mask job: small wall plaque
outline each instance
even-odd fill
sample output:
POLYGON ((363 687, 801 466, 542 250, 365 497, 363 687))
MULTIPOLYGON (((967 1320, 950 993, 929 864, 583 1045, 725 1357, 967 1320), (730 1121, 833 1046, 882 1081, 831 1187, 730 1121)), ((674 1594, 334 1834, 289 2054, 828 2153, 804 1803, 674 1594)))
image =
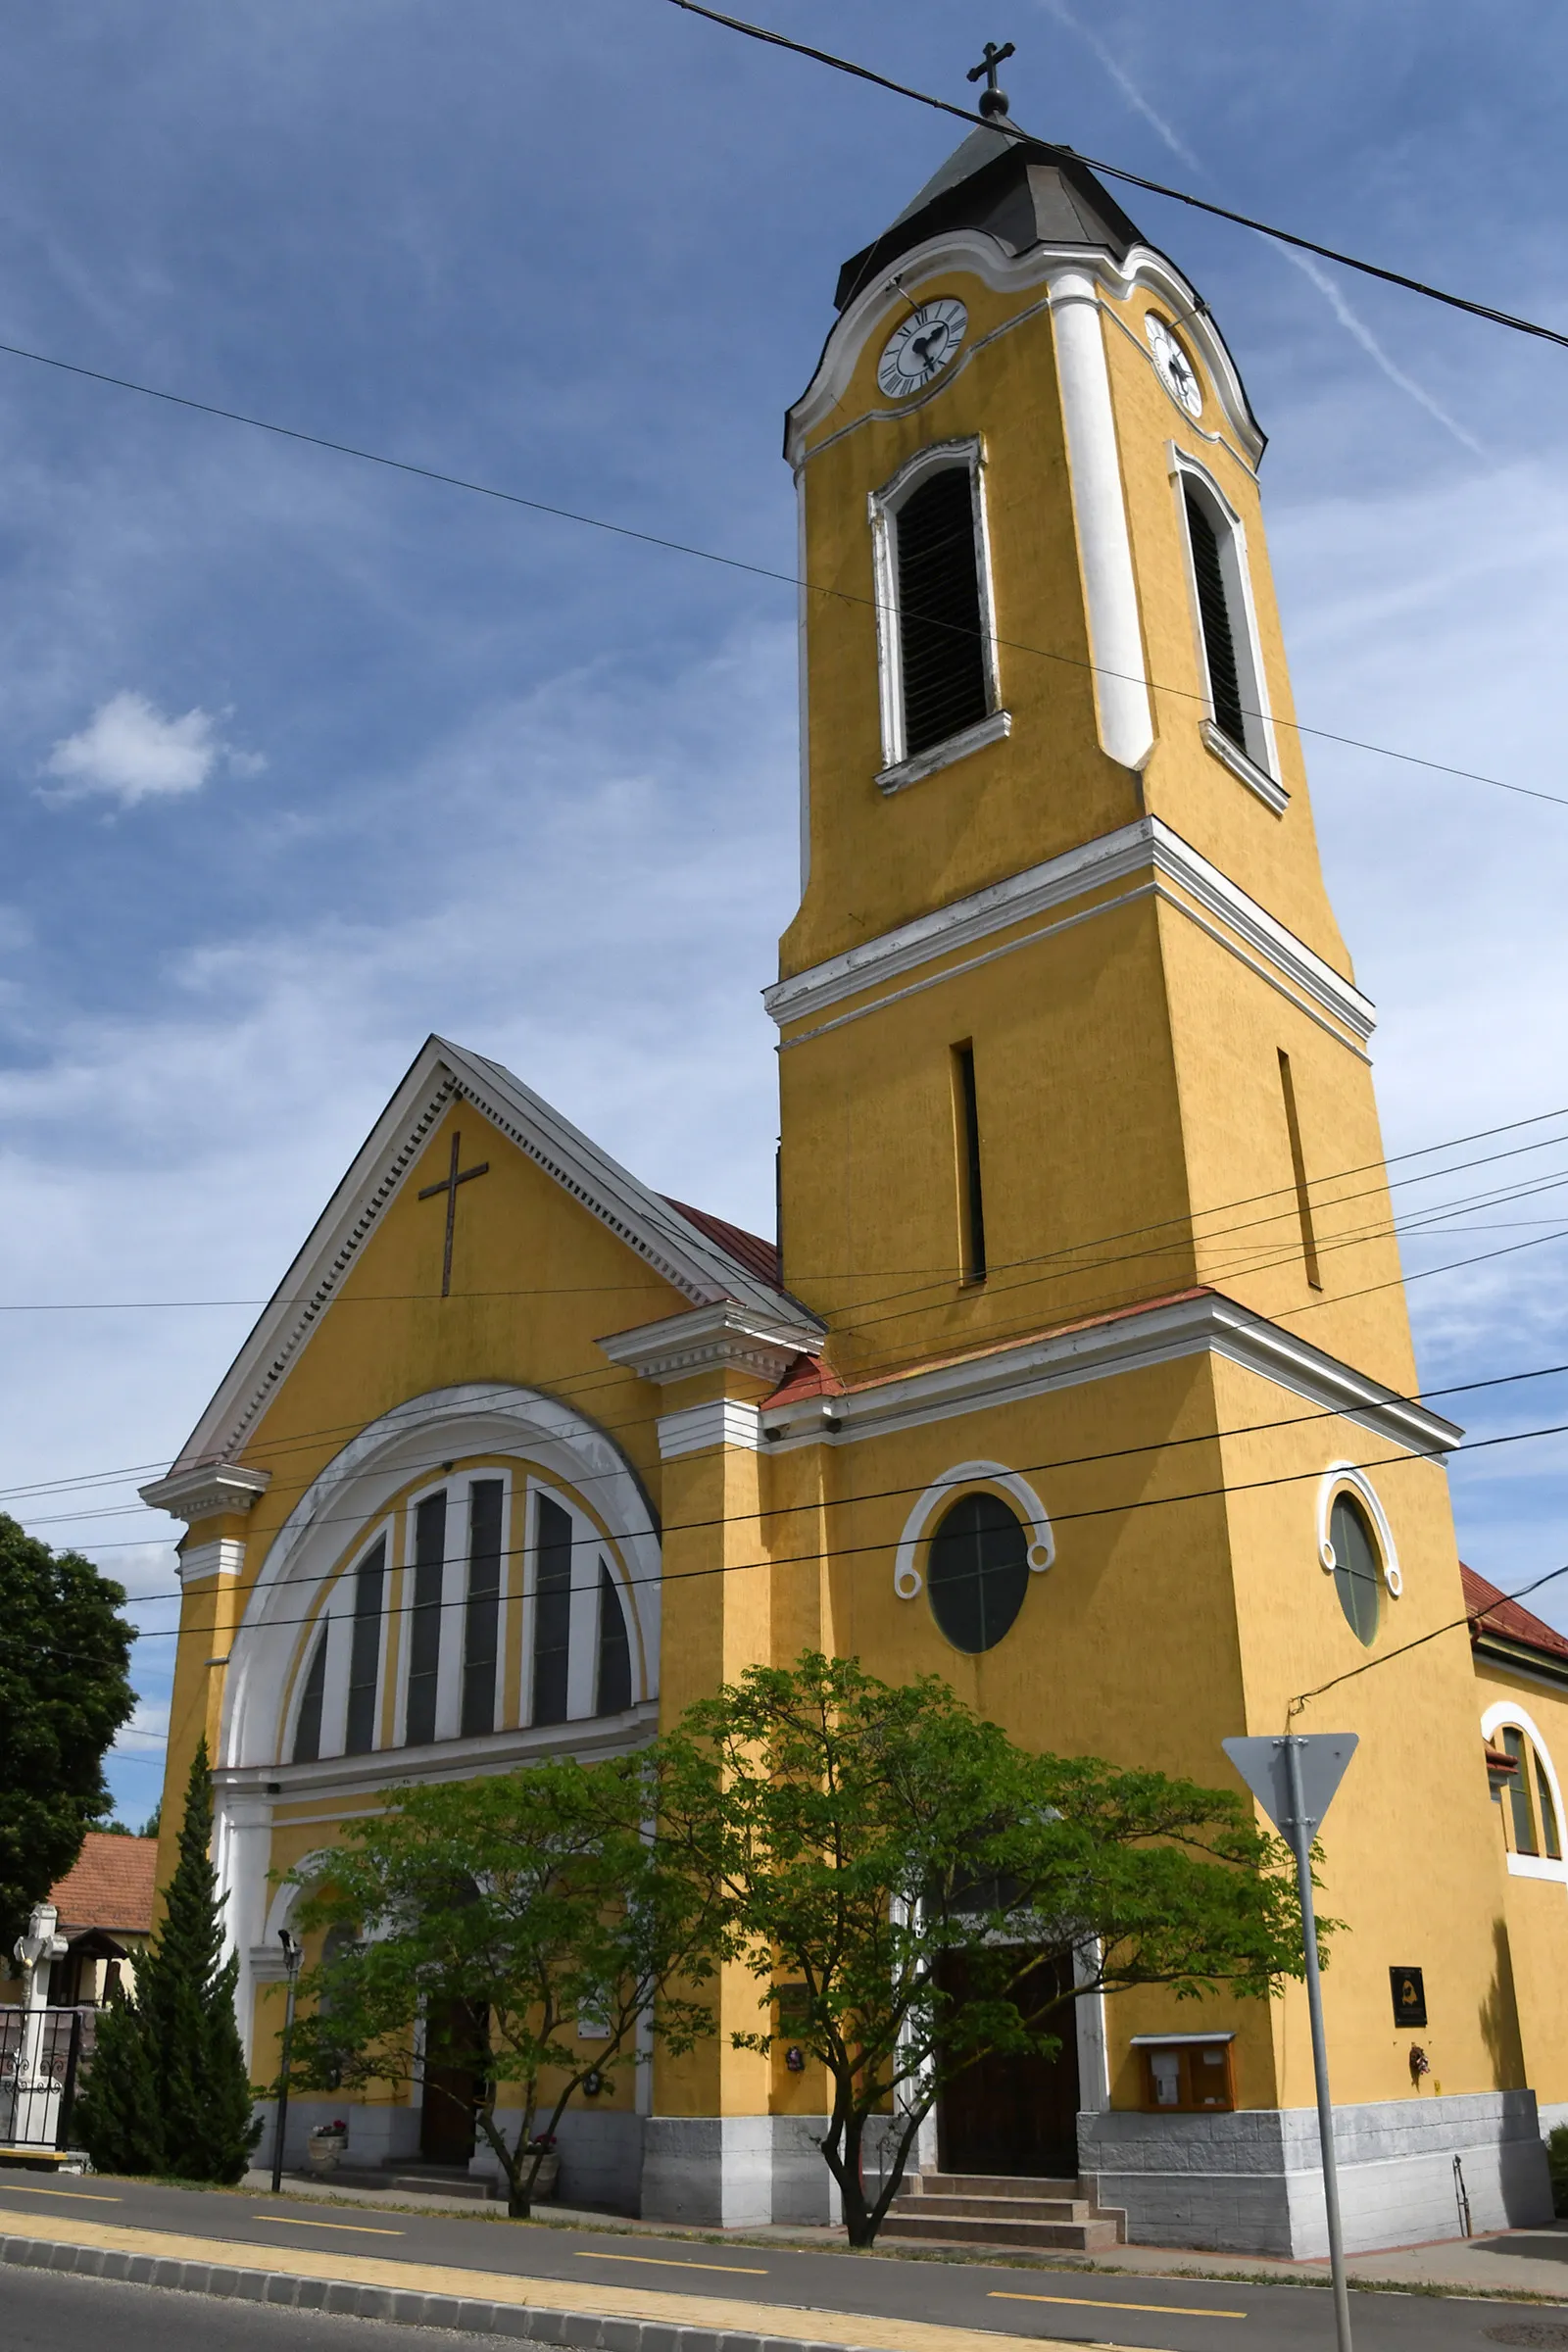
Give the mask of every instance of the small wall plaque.
POLYGON ((1421 1967, 1391 1967, 1390 1976, 1394 2023, 1398 2028, 1426 2027, 1428 2023, 1423 1971, 1421 1967))

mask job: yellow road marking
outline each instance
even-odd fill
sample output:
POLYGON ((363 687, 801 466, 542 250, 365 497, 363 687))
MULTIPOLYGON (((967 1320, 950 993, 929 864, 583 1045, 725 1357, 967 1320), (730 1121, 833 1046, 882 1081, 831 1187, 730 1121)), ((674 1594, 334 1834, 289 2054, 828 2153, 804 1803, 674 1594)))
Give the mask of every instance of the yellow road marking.
POLYGON ((415 2258, 306 2245, 285 2250, 258 2242, 62 2215, 45 2224, 35 2210, 7 2209, 0 2181, 0 2235, 13 2222, 55 2242, 155 2255, 251 2272, 284 2269, 292 2277, 359 2283, 521 2307, 542 2306, 599 2317, 621 2317, 694 2326, 714 2333, 757 2332, 760 2307, 767 2309, 767 2333, 804 2347, 835 2342, 869 2352, 1070 2352, 1061 2339, 1007 2334, 976 2327, 835 2312, 741 2299, 717 2290, 541 2278, 466 2270, 415 2258))
POLYGON ((749 2266, 719 2265, 681 2258, 661 2258, 574 2249, 579 2258, 649 2264, 661 2267, 690 2268, 708 2271, 759 2276, 768 2276, 766 2266, 749 2266))
POLYGON ((1137 2312, 1243 2320, 1248 2316, 1245 2312, 1218 2309, 1149 2304, 1099 2298, 1081 2298, 989 2289, 989 2299, 1024 2300, 1050 2304, 1066 2304, 1100 2310, 1124 2310, 1137 2312))
POLYGON ((401 2230, 372 2226, 341 2225, 279 2213, 252 2214, 253 2221, 347 2231, 351 2233, 396 2235, 406 2234, 401 2230))
POLYGON ((97 2192, 75 2192, 50 2186, 32 2186, 9 2181, 4 2183, 5 2193, 38 2194, 71 2198, 82 2201, 121 2202, 122 2198, 97 2192))

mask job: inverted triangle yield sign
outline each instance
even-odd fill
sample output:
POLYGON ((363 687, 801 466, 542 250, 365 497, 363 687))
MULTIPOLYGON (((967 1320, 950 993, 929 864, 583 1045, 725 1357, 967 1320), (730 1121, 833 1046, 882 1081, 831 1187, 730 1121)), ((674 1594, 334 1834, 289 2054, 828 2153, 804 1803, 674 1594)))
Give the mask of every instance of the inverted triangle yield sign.
POLYGON ((1325 1816, 1358 1743, 1357 1734, 1321 1734, 1291 1737, 1234 1737, 1223 1740, 1221 1746, 1277 1828, 1289 1838, 1298 1827, 1292 1800, 1287 1749, 1293 1747, 1297 1750, 1301 1803, 1301 1819, 1309 1837, 1314 1834, 1325 1816))

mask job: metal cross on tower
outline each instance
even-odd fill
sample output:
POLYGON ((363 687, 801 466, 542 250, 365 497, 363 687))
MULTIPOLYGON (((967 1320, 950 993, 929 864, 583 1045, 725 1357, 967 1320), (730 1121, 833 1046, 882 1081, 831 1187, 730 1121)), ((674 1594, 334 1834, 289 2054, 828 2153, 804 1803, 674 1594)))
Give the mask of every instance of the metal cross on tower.
POLYGON ((1008 113, 1008 100, 1005 93, 998 86, 997 74, 1001 64, 1015 54, 1015 45, 1009 41, 999 47, 988 40, 981 63, 968 72, 967 78, 971 83, 985 78, 987 86, 979 98, 979 112, 989 120, 1008 113))
POLYGON ((461 1133, 453 1130, 449 1173, 443 1180, 419 1190, 417 1198, 421 1200, 446 1193, 447 1202, 441 1297, 450 1296, 458 1186, 489 1172, 488 1161, 460 1172, 461 1133))

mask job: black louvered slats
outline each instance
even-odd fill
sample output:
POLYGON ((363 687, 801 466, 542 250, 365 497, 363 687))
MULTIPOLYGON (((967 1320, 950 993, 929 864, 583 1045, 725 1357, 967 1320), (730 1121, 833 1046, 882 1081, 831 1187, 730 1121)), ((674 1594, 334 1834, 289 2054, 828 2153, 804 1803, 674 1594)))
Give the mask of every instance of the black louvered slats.
POLYGON ((1233 629, 1216 530, 1201 502, 1189 490, 1185 501, 1214 717, 1218 729, 1241 750, 1247 751, 1244 710, 1233 629))
POLYGON ((933 474, 911 494, 897 514, 896 530, 906 757, 939 744, 987 715, 988 708, 972 487, 968 466, 954 466, 933 474))

